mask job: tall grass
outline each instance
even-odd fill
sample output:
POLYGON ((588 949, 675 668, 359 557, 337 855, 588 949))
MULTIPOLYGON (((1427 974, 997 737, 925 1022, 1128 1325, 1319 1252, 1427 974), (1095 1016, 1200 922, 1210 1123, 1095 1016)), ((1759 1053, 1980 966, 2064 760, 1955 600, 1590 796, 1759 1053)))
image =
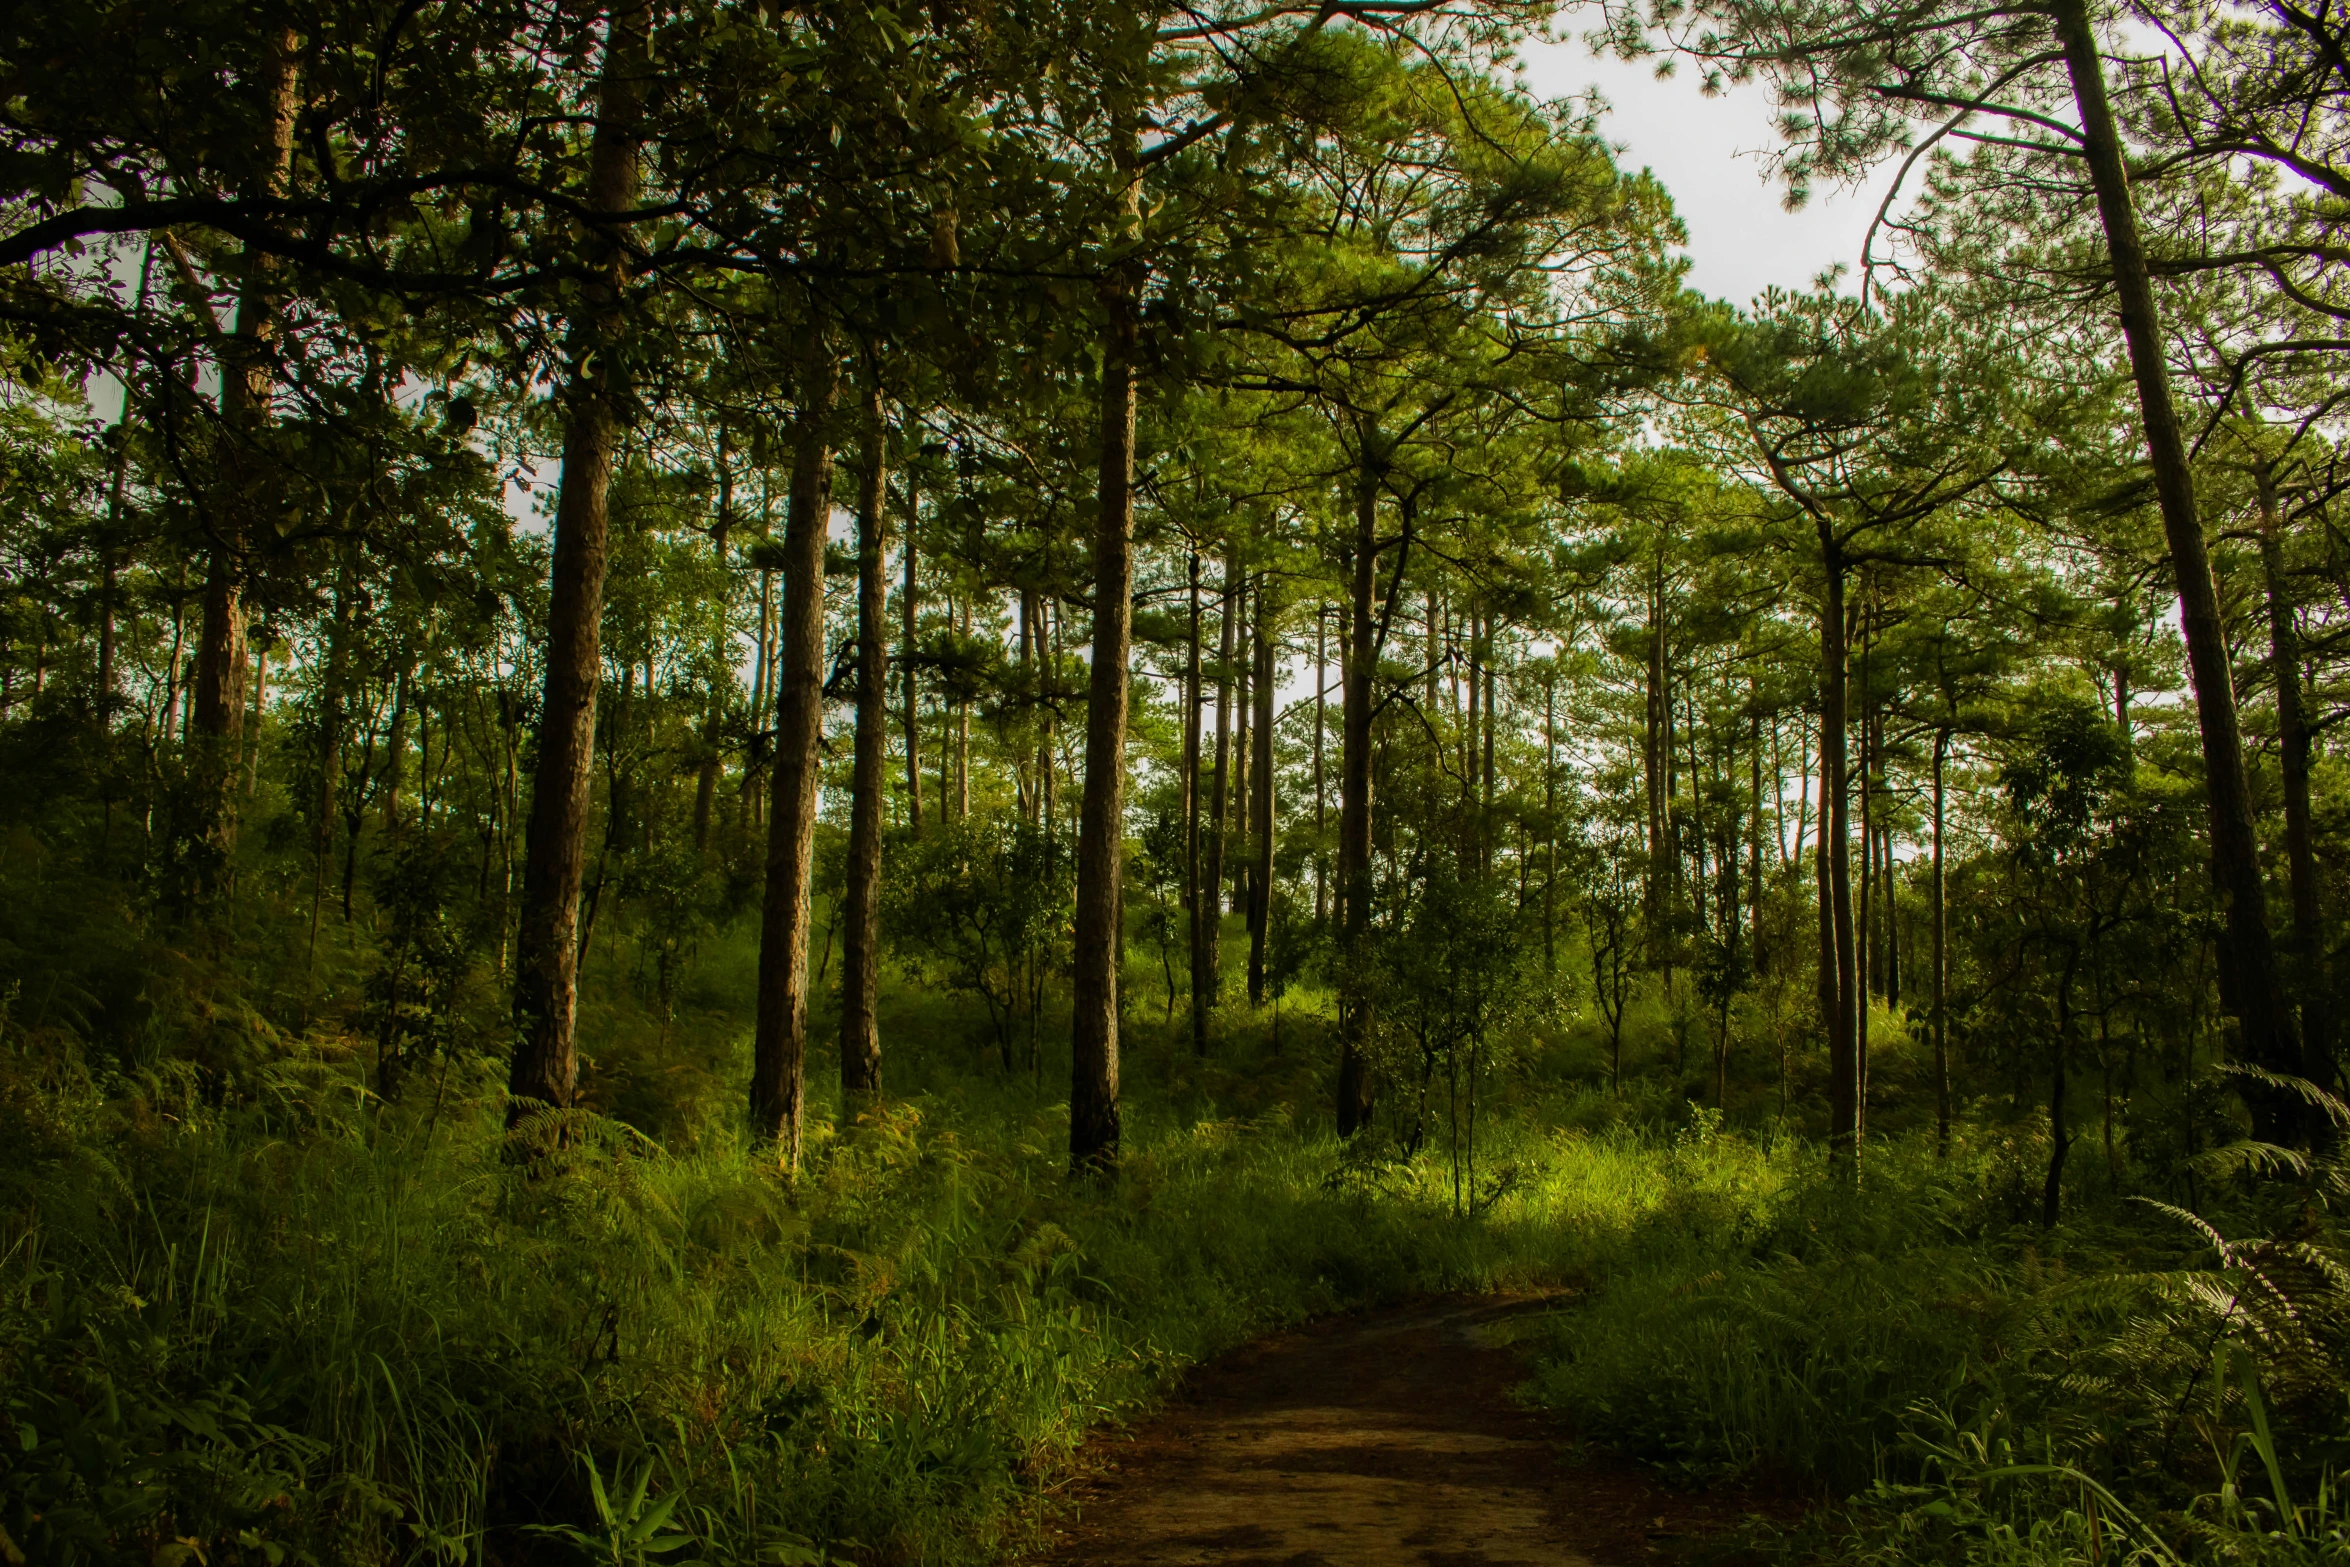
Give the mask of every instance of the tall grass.
POLYGON ((798 1181, 713 1127, 668 1150, 617 1122, 585 1118, 552 1159, 516 1160, 490 1083, 478 1075, 386 1107, 357 1094, 341 1065, 310 1050, 287 1057, 241 1105, 206 1104, 192 1073, 104 1085, 53 1061, 52 1081, 7 1080, 0 1227, 0 1368, 17 1437, 0 1483, 0 1526, 37 1561, 375 1561, 565 1560, 584 1538, 627 1553, 626 1477, 672 1504, 659 1527, 707 1561, 789 1560, 829 1551, 877 1561, 983 1560, 1019 1535, 1088 1426, 1147 1401, 1173 1370, 1273 1323, 1414 1290, 1482 1285, 1497 1273, 1491 1248, 1426 1204, 1333 1184, 1337 1150, 1280 1116, 1192 1121, 1147 1115, 1118 1183, 1072 1185, 1063 1172, 1062 1111, 1019 1084, 903 1099, 845 1126, 825 1119, 798 1181))
POLYGON ((1842 1561, 2337 1560, 2343 1534, 2330 1476, 2343 1426, 2329 1220, 2306 1217, 2297 1248, 2215 1260, 2206 1235, 2144 1205, 2084 1201, 2055 1232, 2022 1221, 2015 1174, 2039 1155, 2011 1126, 1938 1154, 1923 1142, 1879 1141, 1857 1186, 1829 1176, 1815 1145, 1763 1123, 1736 1131, 1660 1089, 1615 1099, 1532 1072, 1503 1084, 1465 1217, 1439 1155, 1331 1139, 1317 1117, 1330 1050, 1310 996, 1288 1017, 1279 1054, 1263 1026, 1234 1018, 1210 1060, 1193 1058, 1182 1030, 1133 1020, 1128 1157, 1116 1183, 1069 1181, 1052 1052, 1033 1077, 977 1066, 955 1004, 893 987, 889 1104, 846 1121, 818 1088, 808 1162, 795 1181, 741 1139, 733 1089, 744 1068, 720 960, 657 1031, 609 997, 590 1034, 590 1112, 508 1133, 488 1068, 457 1062, 388 1105, 371 1097, 362 1049, 329 1033, 294 1042, 223 1013, 192 1057, 171 1042, 95 1065, 61 1035, 11 1037, 0 1084, 0 1560, 75 1563, 981 1562, 1030 1540, 1088 1430, 1147 1405, 1182 1367, 1279 1322, 1425 1290, 1556 1286, 1528 1395, 1684 1485, 1737 1477, 1832 1504, 1781 1551, 1842 1561))

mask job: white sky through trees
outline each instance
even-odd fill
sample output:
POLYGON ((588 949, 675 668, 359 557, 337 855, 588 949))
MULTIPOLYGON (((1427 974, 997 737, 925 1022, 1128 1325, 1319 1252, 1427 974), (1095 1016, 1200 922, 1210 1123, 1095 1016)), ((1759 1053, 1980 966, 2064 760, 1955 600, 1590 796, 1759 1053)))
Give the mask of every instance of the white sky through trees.
POLYGON ((1840 261, 1848 269, 1838 288, 1856 291, 1861 244, 1891 170, 1864 188, 1819 187, 1802 211, 1790 213, 1782 206, 1784 189, 1771 175, 1767 155, 1779 145, 1768 86, 1753 82, 1708 99, 1686 61, 1672 78, 1657 80, 1654 60, 1630 61, 1595 55, 1568 25, 1557 42, 1530 42, 1520 50, 1525 86, 1541 98, 1559 98, 1596 88, 1610 107, 1601 127, 1626 169, 1648 168, 1665 185, 1689 233, 1690 287, 1744 307, 1766 286, 1806 291, 1815 277, 1840 261))

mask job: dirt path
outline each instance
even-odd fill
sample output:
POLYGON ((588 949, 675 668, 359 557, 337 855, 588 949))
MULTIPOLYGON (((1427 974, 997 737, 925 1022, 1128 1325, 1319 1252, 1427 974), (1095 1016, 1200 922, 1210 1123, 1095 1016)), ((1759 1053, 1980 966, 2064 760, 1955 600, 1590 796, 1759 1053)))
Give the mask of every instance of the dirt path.
POLYGON ((1094 1466, 1076 1491, 1077 1512, 1041 1561, 1056 1567, 1642 1567, 1677 1556, 1746 1515, 1745 1499, 1691 1497, 1661 1490, 1642 1470, 1603 1455, 1563 1462, 1563 1433, 1510 1398, 1526 1369, 1507 1344, 1543 1299, 1480 1298, 1431 1300, 1369 1316, 1335 1319, 1258 1342, 1198 1371, 1167 1411, 1096 1446, 1094 1466))

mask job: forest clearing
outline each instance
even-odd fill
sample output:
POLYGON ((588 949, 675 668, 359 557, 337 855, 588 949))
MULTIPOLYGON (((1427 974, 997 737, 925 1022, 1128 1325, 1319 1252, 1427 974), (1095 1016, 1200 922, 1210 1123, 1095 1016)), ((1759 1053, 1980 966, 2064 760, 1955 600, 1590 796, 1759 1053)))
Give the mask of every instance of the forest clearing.
POLYGON ((0 1565, 1107 1564, 2228 1564, 2350 1561, 2350 1106, 2339 1041, 2350 859, 2350 535, 2344 534, 2350 21, 2299 1, 1290 0, 1096 8, 1085 0, 23 0, 0 30, 0 1565), (1699 293, 1674 195, 1608 138, 1600 99, 1537 93, 1521 51, 1562 40, 1772 106, 1780 190, 1864 192, 1875 219, 1843 268, 1739 302, 1699 293))

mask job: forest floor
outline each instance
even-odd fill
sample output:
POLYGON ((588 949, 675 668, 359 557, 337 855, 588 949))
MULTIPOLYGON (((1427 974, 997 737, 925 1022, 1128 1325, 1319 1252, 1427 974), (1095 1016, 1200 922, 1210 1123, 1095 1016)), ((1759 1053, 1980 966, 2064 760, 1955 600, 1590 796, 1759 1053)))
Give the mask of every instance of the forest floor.
POLYGON ((1761 1558, 1742 1546, 1756 1527, 1792 1523, 1802 1505, 1784 1497, 1669 1490, 1648 1470, 1588 1445, 1514 1396, 1528 1369, 1513 1346, 1521 1330, 1565 1302, 1556 1294, 1430 1298, 1372 1313, 1335 1317, 1256 1341, 1196 1370, 1162 1411, 1093 1443, 1067 1499, 1073 1509, 1037 1561, 1050 1567, 1552 1567, 1638 1567, 1672 1561, 1720 1567, 1761 1558))

